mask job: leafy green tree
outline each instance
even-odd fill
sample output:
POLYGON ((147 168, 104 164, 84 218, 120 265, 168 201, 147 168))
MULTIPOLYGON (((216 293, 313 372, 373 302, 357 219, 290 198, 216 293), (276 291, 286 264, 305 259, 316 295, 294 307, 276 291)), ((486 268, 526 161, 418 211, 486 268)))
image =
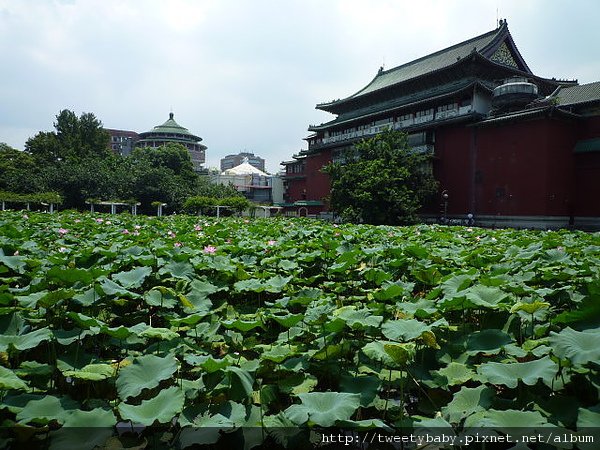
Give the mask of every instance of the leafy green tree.
POLYGON ((111 152, 108 147, 109 139, 109 134, 102 126, 101 122, 91 113, 84 113, 78 118, 74 112, 65 109, 59 112, 54 123, 55 132, 40 132, 26 142, 25 151, 31 154, 39 161, 52 164, 75 158, 84 158, 105 157, 111 152))
POLYGON ((33 193, 43 190, 43 184, 41 174, 36 165, 34 160, 31 155, 13 148, 4 143, 0 143, 0 190, 18 193, 33 193))
POLYGON ((430 155, 412 150, 409 146, 406 134, 398 131, 387 131, 367 140, 363 140, 345 153, 342 162, 334 162, 325 167, 325 172, 329 174, 331 179, 331 208, 346 220, 354 222, 362 222, 372 224, 401 224, 412 223, 417 220, 417 213, 420 208, 437 190, 437 183, 433 176, 430 161, 430 155))

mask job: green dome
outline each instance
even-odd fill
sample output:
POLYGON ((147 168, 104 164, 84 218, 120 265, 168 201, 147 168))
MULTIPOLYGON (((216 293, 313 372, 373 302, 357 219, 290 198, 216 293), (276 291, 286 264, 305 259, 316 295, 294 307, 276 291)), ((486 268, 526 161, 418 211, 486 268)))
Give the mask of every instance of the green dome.
POLYGON ((197 142, 202 140, 199 136, 193 135, 187 128, 183 127, 176 122, 173 117, 175 115, 171 112, 167 121, 160 125, 156 126, 150 131, 140 133, 140 136, 142 139, 150 137, 158 137, 162 135, 180 135, 183 137, 189 138, 189 140, 197 142))

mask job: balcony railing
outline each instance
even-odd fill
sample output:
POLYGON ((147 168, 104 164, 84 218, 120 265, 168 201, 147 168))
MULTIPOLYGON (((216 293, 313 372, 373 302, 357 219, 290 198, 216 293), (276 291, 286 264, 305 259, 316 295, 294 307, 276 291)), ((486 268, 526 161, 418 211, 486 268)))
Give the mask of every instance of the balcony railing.
POLYGON ((340 142, 352 139, 375 135, 384 131, 390 128, 397 130, 401 130, 412 126, 430 122, 437 120, 443 120, 468 114, 472 112, 472 106, 468 105, 462 107, 438 112, 424 116, 407 119, 400 121, 373 126, 364 129, 352 131, 334 136, 319 138, 311 141, 311 146, 317 146, 340 142))

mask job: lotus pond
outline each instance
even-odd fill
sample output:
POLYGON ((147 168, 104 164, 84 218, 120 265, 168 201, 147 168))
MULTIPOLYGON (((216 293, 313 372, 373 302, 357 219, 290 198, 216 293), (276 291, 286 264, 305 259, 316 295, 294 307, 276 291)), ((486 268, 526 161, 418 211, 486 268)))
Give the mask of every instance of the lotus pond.
POLYGON ((41 441, 56 449, 69 448, 63 439, 75 439, 74 448, 92 448, 120 438, 112 432, 129 423, 138 428, 134 439, 144 439, 144 427, 161 425, 161 441, 177 447, 215 443, 232 435, 247 449, 266 443, 292 448, 294 430, 339 427, 366 430, 373 428, 413 430, 441 426, 454 428, 561 427, 573 430, 600 425, 600 235, 569 231, 547 232, 431 226, 379 227, 332 224, 300 219, 255 219, 178 216, 155 218, 125 215, 46 214, 0 212, 0 408, 2 440, 8 446, 41 441), (103 433, 61 434, 67 428, 101 426, 103 433), (251 436, 249 429, 263 430, 251 436))

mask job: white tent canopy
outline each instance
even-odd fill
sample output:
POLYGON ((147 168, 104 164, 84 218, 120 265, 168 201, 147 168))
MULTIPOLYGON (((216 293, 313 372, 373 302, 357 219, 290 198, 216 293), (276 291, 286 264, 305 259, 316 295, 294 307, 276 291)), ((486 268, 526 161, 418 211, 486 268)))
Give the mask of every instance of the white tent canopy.
POLYGON ((222 173, 225 175, 252 175, 267 176, 269 175, 255 167, 249 164, 248 158, 244 158, 242 164, 226 170, 222 173))

